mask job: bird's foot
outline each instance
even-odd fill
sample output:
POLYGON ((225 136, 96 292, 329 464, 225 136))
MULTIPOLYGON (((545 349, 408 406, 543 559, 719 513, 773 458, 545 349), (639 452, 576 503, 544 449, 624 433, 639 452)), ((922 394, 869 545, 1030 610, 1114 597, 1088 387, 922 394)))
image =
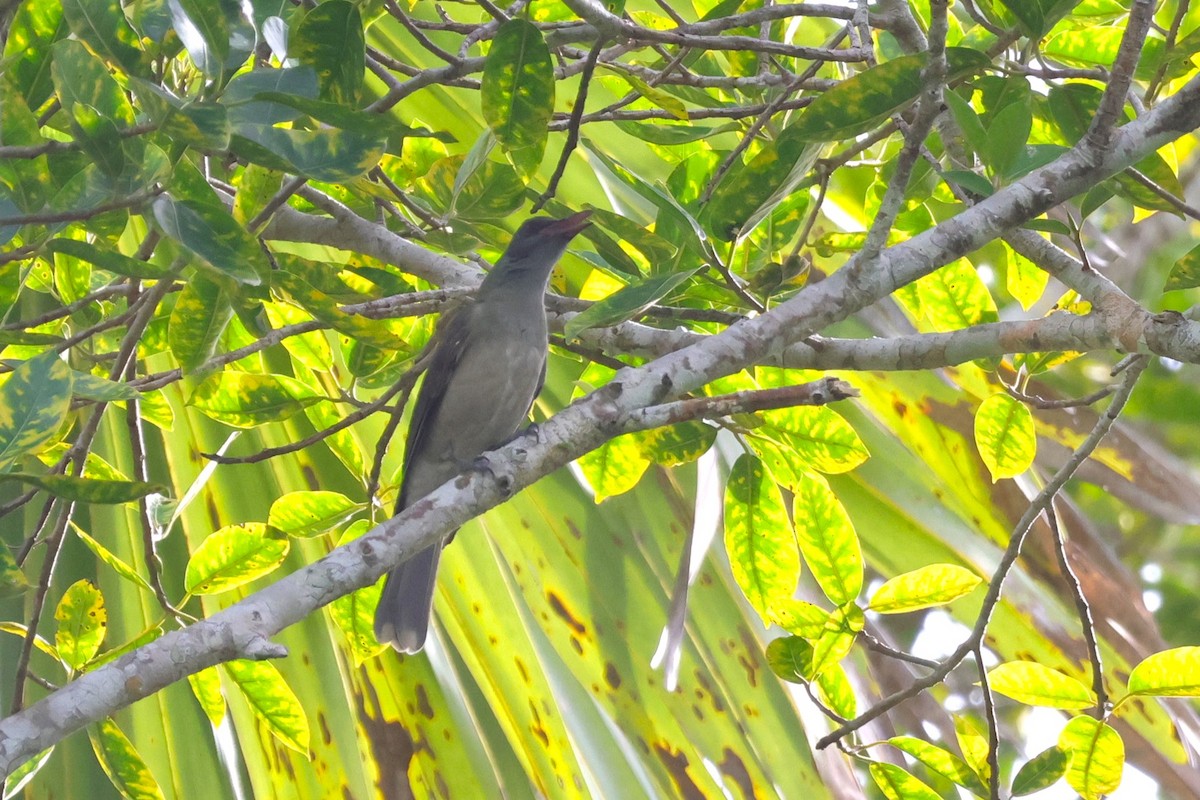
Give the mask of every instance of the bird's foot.
POLYGON ((541 437, 540 424, 536 422, 531 422, 527 428, 520 434, 524 437, 531 438, 535 444, 541 444, 541 437))
POLYGON ((487 455, 479 455, 472 463, 471 467, 474 471, 490 475, 496 482, 499 492, 506 498, 512 495, 513 477, 509 472, 497 469, 487 455))

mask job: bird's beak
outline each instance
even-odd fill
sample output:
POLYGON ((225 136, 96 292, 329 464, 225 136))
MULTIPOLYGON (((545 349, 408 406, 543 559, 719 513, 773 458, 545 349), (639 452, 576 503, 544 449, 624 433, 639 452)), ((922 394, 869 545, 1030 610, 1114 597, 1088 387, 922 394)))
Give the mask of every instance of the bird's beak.
POLYGON ((569 237, 573 237, 590 225, 589 219, 592 213, 590 210, 584 210, 554 222, 543 229, 543 233, 555 236, 561 235, 569 237))

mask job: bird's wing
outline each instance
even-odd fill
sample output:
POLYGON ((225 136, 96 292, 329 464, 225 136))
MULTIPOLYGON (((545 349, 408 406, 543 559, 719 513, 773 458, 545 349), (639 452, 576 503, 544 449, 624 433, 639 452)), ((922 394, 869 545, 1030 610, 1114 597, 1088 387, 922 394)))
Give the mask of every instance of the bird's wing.
POLYGON ((435 346, 411 418, 407 436, 403 479, 394 513, 398 513, 407 506, 410 466, 423 455, 430 433, 433 429, 447 388, 456 371, 464 353, 470 327, 473 305, 469 302, 443 316, 435 331, 435 346))

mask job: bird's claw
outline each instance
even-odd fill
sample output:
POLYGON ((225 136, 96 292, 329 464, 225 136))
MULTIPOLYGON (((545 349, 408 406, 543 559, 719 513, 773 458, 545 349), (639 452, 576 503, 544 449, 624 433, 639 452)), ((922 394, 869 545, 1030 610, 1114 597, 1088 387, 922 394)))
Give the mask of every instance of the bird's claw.
POLYGON ((472 463, 472 469, 478 472, 488 474, 496 481, 497 487, 502 496, 506 498, 512 495, 513 477, 506 472, 498 472, 489 458, 485 455, 479 455, 472 463))
POLYGON ((531 438, 535 443, 540 444, 541 440, 540 425, 536 422, 531 422, 525 430, 522 435, 531 438))

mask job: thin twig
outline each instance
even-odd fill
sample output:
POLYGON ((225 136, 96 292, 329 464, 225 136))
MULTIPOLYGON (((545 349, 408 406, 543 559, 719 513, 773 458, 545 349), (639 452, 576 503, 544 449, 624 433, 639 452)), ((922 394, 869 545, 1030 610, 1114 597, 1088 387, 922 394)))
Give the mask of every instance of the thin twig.
POLYGON ((554 171, 545 190, 533 205, 531 212, 536 214, 554 196, 571 154, 578 145, 580 121, 583 115, 591 81, 598 58, 606 40, 602 36, 589 51, 581 77, 576 98, 567 129, 567 138, 554 171))
POLYGON ((1127 371, 1109 407, 1099 418, 1090 434, 1033 499, 1016 525, 1007 548, 992 578, 974 627, 967 639, 929 675, 916 680, 908 687, 884 698, 850 722, 836 729, 819 740, 815 747, 823 749, 868 724, 899 704, 942 682, 948 674, 979 646, 990 622, 992 614, 1001 597, 1004 582, 1020 554, 1022 546, 1034 522, 1046 511, 1057 494, 1101 443, 1124 408, 1149 359, 1139 355, 1127 371))
POLYGON ((989 796, 991 800, 1001 800, 999 785, 1000 770, 998 753, 999 745, 999 727, 992 690, 983 657, 983 643, 977 643, 973 653, 979 676, 983 699, 984 713, 988 731, 988 749, 987 753, 989 796))
POLYGON ((1072 599, 1078 614, 1092 672, 1092 687, 1097 699, 1095 710, 1095 719, 1103 719, 1108 712, 1108 698, 1103 679, 1103 663, 1096 636, 1095 625, 1090 606, 1077 575, 1072 568, 1066 549, 1065 539, 1052 505, 1046 516, 1055 546, 1055 554, 1062 574, 1070 590, 1072 599))

